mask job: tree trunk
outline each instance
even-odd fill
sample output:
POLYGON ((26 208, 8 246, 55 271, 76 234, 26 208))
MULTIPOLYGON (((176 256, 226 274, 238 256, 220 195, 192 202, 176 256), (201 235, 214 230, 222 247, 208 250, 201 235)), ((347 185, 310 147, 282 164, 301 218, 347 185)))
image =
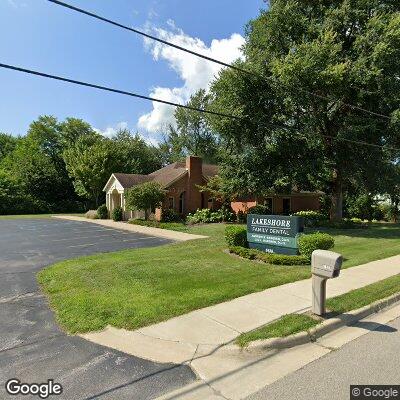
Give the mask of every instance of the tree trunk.
POLYGON ((343 185, 342 178, 338 170, 336 168, 333 172, 332 191, 331 195, 331 199, 330 220, 333 221, 340 221, 343 217, 343 185))
POLYGON ((396 197, 392 196, 391 199, 391 206, 392 210, 391 221, 395 223, 399 222, 398 221, 398 211, 399 199, 396 197))
POLYGON ((145 220, 147 221, 148 217, 148 211, 146 208, 144 211, 145 220))

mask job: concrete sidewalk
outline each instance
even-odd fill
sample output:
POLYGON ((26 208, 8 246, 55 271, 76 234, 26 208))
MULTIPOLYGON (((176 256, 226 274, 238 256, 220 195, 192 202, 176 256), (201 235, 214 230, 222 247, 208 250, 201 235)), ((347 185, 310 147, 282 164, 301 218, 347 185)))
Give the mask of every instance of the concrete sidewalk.
POLYGON ((84 217, 70 216, 63 215, 63 216, 54 215, 52 218, 62 219, 75 221, 91 223, 104 226, 111 228, 123 230, 133 232, 145 234, 150 236, 154 236, 179 241, 186 241, 190 240, 197 239, 207 238, 207 236, 197 235, 181 232, 137 225, 131 224, 124 222, 116 222, 112 220, 89 219, 84 217))
MULTIPOLYGON (((95 332, 82 335, 87 340, 119 350, 129 354, 159 362, 188 363, 194 364, 194 360, 198 363, 206 362, 204 357, 213 353, 226 344, 231 342, 240 334, 264 325, 288 313, 300 312, 311 307, 311 279, 287 284, 244 296, 224 303, 202 309, 153 325, 134 331, 130 331, 109 327, 100 332, 95 332)), ((372 262, 342 271, 340 277, 329 281, 327 287, 328 297, 336 296, 381 280, 400 273, 400 255, 385 259, 372 262)))

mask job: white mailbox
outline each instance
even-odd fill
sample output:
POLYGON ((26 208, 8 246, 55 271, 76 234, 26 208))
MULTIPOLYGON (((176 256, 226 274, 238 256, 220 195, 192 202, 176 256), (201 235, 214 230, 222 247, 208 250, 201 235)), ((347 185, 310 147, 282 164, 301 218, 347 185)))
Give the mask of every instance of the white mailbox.
POLYGON ((340 254, 333 252, 325 250, 315 250, 312 254, 312 274, 327 278, 335 278, 339 276, 343 260, 343 258, 340 254))
POLYGON ((312 312, 318 315, 323 315, 326 311, 325 307, 326 299, 326 283, 327 279, 335 278, 339 276, 343 260, 343 257, 337 253, 325 250, 315 250, 312 254, 311 270, 312 274, 312 312))

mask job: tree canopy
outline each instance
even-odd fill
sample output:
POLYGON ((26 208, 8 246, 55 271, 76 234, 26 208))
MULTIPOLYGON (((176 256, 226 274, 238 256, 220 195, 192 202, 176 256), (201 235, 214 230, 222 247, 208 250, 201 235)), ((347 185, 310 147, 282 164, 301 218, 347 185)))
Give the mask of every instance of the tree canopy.
MULTIPOLYGON (((220 150, 219 141, 219 135, 213 130, 204 114, 193 110, 182 108, 177 108, 175 112, 176 127, 169 125, 165 134, 164 141, 160 146, 163 153, 167 155, 167 162, 171 162, 180 161, 188 155, 196 155, 202 157, 206 162, 213 163, 218 162, 220 150)), ((186 105, 194 108, 207 109, 210 103, 210 96, 203 88, 194 93, 190 98, 186 105)))
POLYGON ((380 171, 400 155, 389 147, 400 147, 399 125, 400 53, 400 6, 398 2, 379 0, 338 1, 272 0, 269 8, 248 24, 244 49, 245 60, 237 62, 237 66, 247 70, 249 74, 227 69, 223 70, 212 86, 212 109, 240 117, 236 119, 217 117, 210 118, 212 126, 225 140, 229 151, 224 168, 233 188, 243 188, 256 193, 271 190, 281 191, 295 186, 302 189, 323 188, 332 198, 331 218, 341 218, 343 193, 350 185, 359 184, 377 191, 380 171), (357 144, 351 141, 369 143, 378 147, 357 144), (374 114, 363 112, 360 108, 371 110, 374 114))

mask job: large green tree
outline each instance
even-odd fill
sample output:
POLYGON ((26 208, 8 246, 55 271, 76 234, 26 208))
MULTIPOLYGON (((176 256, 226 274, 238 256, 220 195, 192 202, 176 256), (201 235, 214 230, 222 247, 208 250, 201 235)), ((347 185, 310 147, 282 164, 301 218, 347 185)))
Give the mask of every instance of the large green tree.
MULTIPOLYGON (((205 115, 193 110, 181 108, 177 108, 175 112, 176 127, 170 125, 165 136, 164 141, 160 146, 161 150, 166 153, 168 162, 178 161, 184 158, 188 155, 196 155, 201 157, 207 162, 213 163, 217 161, 219 156, 219 137, 211 127, 205 115)), ((210 96, 205 90, 201 89, 194 93, 190 98, 186 105, 196 108, 207 109, 210 104, 210 96)))
POLYGON ((118 164, 118 156, 116 152, 112 140, 95 133, 94 134, 82 136, 77 139, 74 144, 66 149, 63 154, 68 172, 72 179, 77 194, 90 200, 97 207, 102 203, 103 197, 102 189, 112 173, 116 171, 118 164))
POLYGON ((0 133, 0 164, 2 160, 2 159, 12 152, 15 148, 20 137, 16 137, 5 133, 0 133))
POLYGON ((127 129, 120 129, 112 139, 115 150, 118 154, 118 164, 117 171, 113 172, 119 172, 139 174, 148 174, 162 167, 161 156, 155 147, 146 143, 138 134, 134 134, 127 129))
POLYGON ((400 155, 388 148, 400 145, 399 125, 400 55, 400 4, 394 1, 382 0, 343 0, 339 1, 271 0, 267 10, 248 24, 244 49, 245 60, 236 62, 237 67, 248 70, 249 74, 227 69, 223 70, 212 86, 213 108, 218 111, 235 115, 237 119, 217 117, 210 118, 212 125, 224 138, 230 151, 225 170, 236 188, 246 187, 257 193, 276 188, 288 190, 295 185, 302 188, 321 188, 332 197, 331 219, 342 218, 343 191, 352 184, 369 186, 377 191, 381 168, 400 155), (384 147, 374 147, 352 142, 362 141, 384 147), (364 113, 360 108, 371 110, 376 114, 364 113))

